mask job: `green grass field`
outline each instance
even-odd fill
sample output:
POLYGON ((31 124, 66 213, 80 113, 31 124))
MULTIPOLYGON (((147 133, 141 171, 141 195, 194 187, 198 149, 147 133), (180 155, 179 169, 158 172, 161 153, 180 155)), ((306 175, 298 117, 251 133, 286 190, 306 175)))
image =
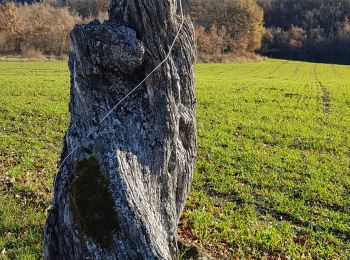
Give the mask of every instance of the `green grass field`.
MULTIPOLYGON (((275 257, 310 258, 347 258, 350 254, 350 67, 276 60, 268 60, 250 64, 208 65, 197 65, 196 72, 198 106, 197 110, 199 151, 192 192, 179 227, 179 233, 183 239, 192 242, 218 259, 275 257)), ((0 62, 0 259, 41 259, 43 249, 42 234, 52 192, 52 180, 56 170, 65 129, 68 121, 69 75, 66 62, 0 62)))

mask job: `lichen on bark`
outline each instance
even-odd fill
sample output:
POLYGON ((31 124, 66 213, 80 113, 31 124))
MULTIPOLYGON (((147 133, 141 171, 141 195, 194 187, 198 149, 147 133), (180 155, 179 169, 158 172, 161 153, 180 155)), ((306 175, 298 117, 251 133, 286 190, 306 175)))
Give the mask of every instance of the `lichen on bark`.
POLYGON ((114 203, 111 192, 110 193, 108 180, 102 175, 98 160, 94 157, 89 158, 78 162, 74 173, 72 182, 70 186, 70 206, 73 216, 77 223, 80 231, 103 247, 108 248, 111 244, 113 234, 120 229, 114 203))

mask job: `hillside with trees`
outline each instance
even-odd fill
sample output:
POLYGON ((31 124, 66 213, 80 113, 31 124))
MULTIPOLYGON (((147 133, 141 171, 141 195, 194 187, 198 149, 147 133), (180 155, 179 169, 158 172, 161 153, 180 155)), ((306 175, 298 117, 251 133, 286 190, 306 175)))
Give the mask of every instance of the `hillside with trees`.
POLYGON ((74 25, 82 21, 80 17, 69 12, 68 8, 56 8, 46 4, 18 5, 12 4, 0 5, 0 54, 7 55, 19 54, 24 57, 37 58, 41 58, 45 55, 59 56, 68 54, 70 50, 70 43, 69 34, 74 25))
POLYGON ((262 41, 262 45, 263 53, 275 55, 285 58, 304 59, 311 59, 317 61, 324 61, 346 63, 350 62, 350 0, 289 0, 285 1, 273 0, 258 0, 264 10, 265 16, 265 25, 267 29, 262 41))
POLYGON ((66 57, 70 51, 70 39, 69 35, 75 24, 82 23, 86 23, 94 19, 104 20, 107 16, 108 0, 98 0, 94 1, 86 0, 69 0, 65 1, 59 0, 46 0, 39 3, 33 3, 26 1, 22 1, 15 2, 7 1, 0 5, 0 55, 20 55, 21 57, 36 58, 40 59, 45 56, 66 57))
POLYGON ((263 21, 263 9, 257 4, 255 0, 225 0, 221 1, 203 0, 192 0, 185 3, 185 10, 195 24, 199 56, 201 60, 211 60, 215 59, 220 61, 226 57, 244 56, 248 53, 252 53, 256 50, 260 49, 261 45, 261 38, 264 32, 263 21))
MULTIPOLYGON (((257 53, 268 56, 281 58, 342 63, 350 64, 350 0, 224 0, 220 1, 204 0, 189 0, 183 2, 185 14, 194 22, 197 41, 198 59, 203 62, 220 62, 241 59, 254 59, 257 53)), ((70 50, 70 43, 69 34, 75 23, 86 23, 94 19, 106 20, 109 0, 43 0, 39 3, 35 0, 0 0, 0 55, 44 56, 66 56, 70 50)))
MULTIPOLYGON (((107 16, 109 0, 44 0, 39 3, 27 4, 35 1, 6 1, 0 7, 0 55, 19 54, 25 56, 58 55, 68 55, 70 46, 69 33, 75 23, 86 23, 94 19, 104 20, 107 16)), ((253 0, 226 0, 219 2, 208 0, 193 0, 184 2, 185 15, 194 21, 197 39, 197 44, 200 61, 215 61, 232 60, 242 56, 249 59, 255 57, 254 52, 261 48, 261 39, 264 32, 263 21, 263 9, 253 0)))

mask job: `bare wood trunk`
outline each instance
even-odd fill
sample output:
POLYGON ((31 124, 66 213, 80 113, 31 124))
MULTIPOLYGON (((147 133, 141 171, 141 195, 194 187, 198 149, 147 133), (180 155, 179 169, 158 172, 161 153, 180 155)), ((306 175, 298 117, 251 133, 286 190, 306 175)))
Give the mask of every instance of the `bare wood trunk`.
POLYGON ((175 0, 113 0, 110 7, 110 20, 102 24, 96 21, 89 24, 76 26, 71 35, 73 48, 69 63, 71 74, 70 124, 65 137, 62 161, 76 146, 80 146, 66 161, 55 178, 55 185, 53 207, 47 219, 44 237, 45 241, 45 259, 174 259, 178 257, 176 231, 179 219, 189 192, 196 152, 195 139, 195 103, 193 69, 195 58, 195 44, 192 25, 186 21, 168 60, 154 74, 99 126, 98 122, 116 104, 161 61, 165 58, 181 22, 181 18, 176 15, 177 4, 175 0), (93 127, 97 128, 90 137, 81 142, 93 127))

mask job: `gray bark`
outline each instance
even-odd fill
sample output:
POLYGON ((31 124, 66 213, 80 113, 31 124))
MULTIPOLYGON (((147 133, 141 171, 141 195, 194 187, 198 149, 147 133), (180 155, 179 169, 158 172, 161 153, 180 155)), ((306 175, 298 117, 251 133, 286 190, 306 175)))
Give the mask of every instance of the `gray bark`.
POLYGON ((70 123, 64 141, 62 161, 76 146, 80 146, 64 163, 55 178, 53 204, 47 220, 44 234, 45 246, 45 259, 176 259, 178 256, 176 231, 179 219, 189 192, 196 153, 195 114, 195 103, 193 69, 195 58, 195 44, 192 25, 186 21, 168 60, 136 91, 128 98, 100 126, 98 121, 155 67, 165 58, 182 20, 176 13, 177 5, 175 0, 114 0, 110 7, 110 20, 102 24, 96 21, 89 24, 76 26, 71 34, 73 49, 69 62, 71 77, 70 123), (83 139, 94 126, 96 130, 87 139, 83 139))

